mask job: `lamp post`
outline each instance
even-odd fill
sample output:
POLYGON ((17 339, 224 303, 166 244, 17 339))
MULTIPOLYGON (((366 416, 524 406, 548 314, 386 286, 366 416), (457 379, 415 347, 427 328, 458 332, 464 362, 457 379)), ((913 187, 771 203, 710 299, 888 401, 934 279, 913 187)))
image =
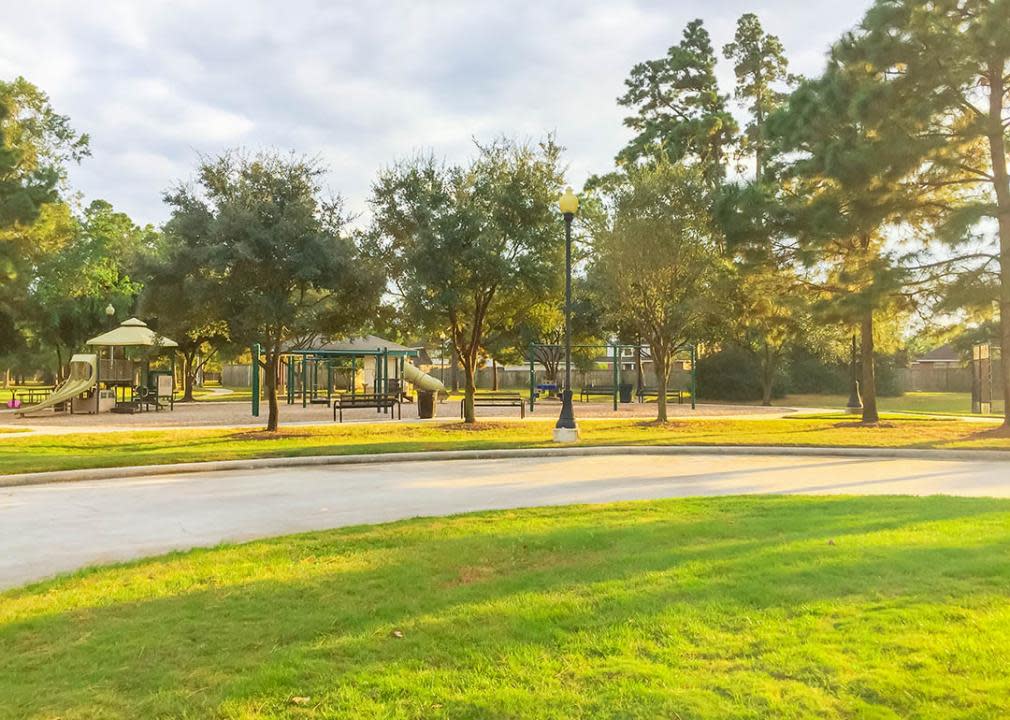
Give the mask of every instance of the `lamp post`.
POLYGON ((561 413, 554 430, 553 436, 554 442, 575 442, 578 438, 578 431, 574 415, 573 398, 571 383, 571 281, 572 274, 571 261, 571 228, 574 217, 578 209, 579 200, 568 186, 559 201, 559 208, 563 216, 565 225, 565 263, 566 267, 564 320, 565 326, 565 383, 563 392, 561 413))
POLYGON ((863 407, 860 395, 859 384, 857 377, 857 352, 856 337, 854 333, 851 342, 850 375, 850 396, 846 408, 846 412, 850 414, 859 414, 863 407))
POLYGON ((108 320, 109 326, 111 328, 114 321, 114 317, 116 312, 115 308, 110 302, 106 307, 104 312, 108 320))

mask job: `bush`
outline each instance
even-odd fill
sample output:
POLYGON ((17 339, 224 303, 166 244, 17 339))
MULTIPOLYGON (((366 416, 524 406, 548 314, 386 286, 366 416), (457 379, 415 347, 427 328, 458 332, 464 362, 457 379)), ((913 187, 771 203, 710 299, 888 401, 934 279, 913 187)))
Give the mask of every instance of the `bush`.
MULTIPOLYGON (((743 402, 762 400, 761 368, 760 364, 754 355, 737 346, 728 346, 718 352, 699 359, 697 365, 698 395, 706 399, 743 402)), ((780 376, 773 383, 773 397, 783 397, 785 389, 780 376)))
POLYGON ((850 389, 850 371, 847 365, 825 360, 806 348, 800 347, 794 349, 785 360, 787 378, 785 384, 790 394, 847 394, 850 389))

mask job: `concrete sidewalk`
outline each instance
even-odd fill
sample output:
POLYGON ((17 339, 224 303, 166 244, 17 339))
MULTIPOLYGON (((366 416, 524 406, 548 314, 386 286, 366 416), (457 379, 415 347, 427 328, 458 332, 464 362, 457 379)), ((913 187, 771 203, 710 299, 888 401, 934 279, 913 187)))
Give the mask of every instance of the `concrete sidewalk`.
POLYGON ((756 493, 964 495, 1010 497, 1007 461, 956 460, 945 457, 919 459, 830 455, 734 455, 694 450, 694 454, 616 453, 600 448, 591 455, 415 462, 387 462, 383 464, 268 468, 5 488, 0 490, 0 587, 9 587, 92 564, 121 561, 174 550, 347 525, 487 509, 703 495, 756 493))

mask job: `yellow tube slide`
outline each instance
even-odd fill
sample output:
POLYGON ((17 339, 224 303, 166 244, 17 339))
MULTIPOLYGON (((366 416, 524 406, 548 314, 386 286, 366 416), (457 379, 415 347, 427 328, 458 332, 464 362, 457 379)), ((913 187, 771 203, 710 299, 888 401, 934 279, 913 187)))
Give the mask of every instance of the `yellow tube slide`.
POLYGON ((68 401, 88 391, 96 384, 98 355, 90 354, 74 354, 70 362, 70 375, 67 380, 53 391, 49 398, 38 404, 19 409, 16 413, 22 416, 35 413, 53 406, 59 403, 68 401))
POLYGON ((440 392, 445 390, 443 383, 430 375, 424 373, 414 366, 405 362, 403 370, 403 378, 414 385, 417 389, 422 390, 440 392))

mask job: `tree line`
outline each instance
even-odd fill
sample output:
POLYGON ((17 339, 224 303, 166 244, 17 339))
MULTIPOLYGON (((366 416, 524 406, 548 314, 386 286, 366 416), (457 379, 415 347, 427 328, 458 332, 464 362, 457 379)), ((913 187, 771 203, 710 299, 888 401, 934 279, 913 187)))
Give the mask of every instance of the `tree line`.
MULTIPOLYGON (((575 332, 578 345, 620 342, 648 345, 659 386, 658 419, 666 420, 665 388, 673 361, 687 345, 733 346, 752 357, 766 404, 785 360, 800 345, 840 349, 851 332, 859 336, 863 422, 877 422, 875 358, 916 316, 927 326, 977 336, 992 331, 1005 354, 1010 345, 1010 281, 1001 270, 1010 257, 1010 195, 1006 147, 1010 113, 1010 5, 1004 0, 876 0, 861 22, 832 45, 822 74, 804 79, 791 73, 785 49, 753 13, 740 17, 733 40, 717 50, 701 19, 692 21, 664 56, 635 64, 617 101, 627 112, 628 144, 616 153, 614 167, 587 181, 576 226, 575 332), (715 70, 721 60, 733 66, 734 88, 720 88, 715 70)), ((323 165, 298 154, 228 152, 201 161, 194 176, 164 193, 171 217, 161 228, 139 227, 105 201, 84 202, 67 187, 66 167, 88 158, 88 141, 25 79, 0 84, 0 338, 7 367, 37 366, 44 352, 58 375, 71 352, 104 326, 103 307, 142 314, 181 345, 188 396, 198 368, 215 350, 233 354, 261 342, 271 430, 279 423, 276 382, 280 354, 292 343, 369 329, 419 343, 450 346, 463 369, 466 419, 472 422, 476 371, 486 358, 516 363, 533 343, 558 344, 561 328, 563 229, 555 203, 566 181, 563 150, 551 135, 531 143, 501 137, 475 143, 471 160, 453 164, 422 152, 381 169, 372 185, 367 223, 352 223, 340 198, 325 191, 323 165)), ((559 355, 544 348, 537 360, 556 369, 559 355)), ((1010 362, 1001 369, 1005 399, 1010 401, 1010 362)))

